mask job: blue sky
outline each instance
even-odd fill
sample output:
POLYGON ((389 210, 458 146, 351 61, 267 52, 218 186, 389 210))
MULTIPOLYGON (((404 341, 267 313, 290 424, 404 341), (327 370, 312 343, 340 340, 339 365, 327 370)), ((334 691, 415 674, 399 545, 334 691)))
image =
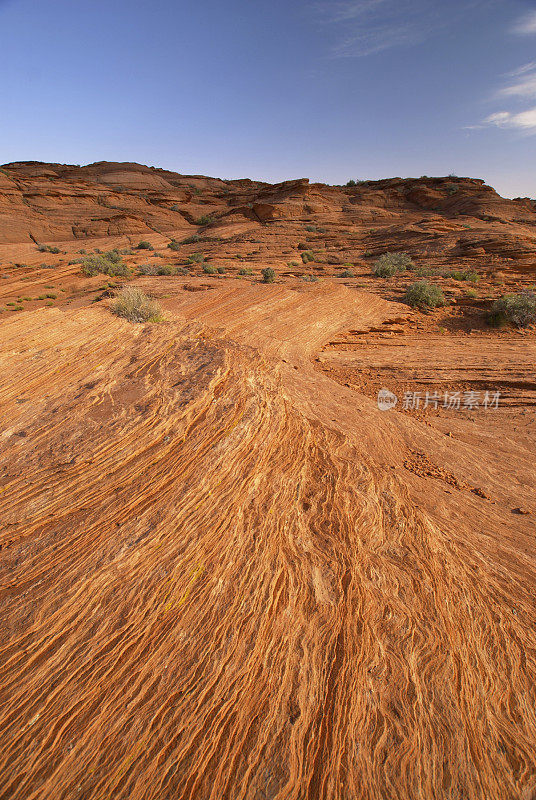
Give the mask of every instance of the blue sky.
POLYGON ((353 178, 458 174, 484 178, 506 196, 536 196, 536 0, 509 0, 229 0, 0 0, 1 72, 0 162, 35 160, 83 164, 98 160, 135 161, 182 172, 277 181, 298 176, 337 184, 353 178))

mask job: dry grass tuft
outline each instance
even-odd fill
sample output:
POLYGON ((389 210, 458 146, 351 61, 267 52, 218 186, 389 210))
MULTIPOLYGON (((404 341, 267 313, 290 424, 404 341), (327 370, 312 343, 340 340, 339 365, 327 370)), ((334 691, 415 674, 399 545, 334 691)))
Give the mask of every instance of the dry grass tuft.
POLYGON ((116 300, 112 306, 113 313, 135 323, 150 322, 159 322, 162 318, 162 312, 158 303, 151 299, 140 289, 136 287, 125 287, 119 294, 116 300))

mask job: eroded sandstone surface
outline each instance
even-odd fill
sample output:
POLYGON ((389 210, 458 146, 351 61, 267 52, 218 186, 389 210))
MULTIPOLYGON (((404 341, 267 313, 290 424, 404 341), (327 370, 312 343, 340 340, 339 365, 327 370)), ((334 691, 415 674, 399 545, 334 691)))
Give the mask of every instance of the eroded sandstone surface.
POLYGON ((372 800, 405 799, 532 800, 536 789, 536 550, 535 329, 490 328, 485 316, 496 296, 533 286, 536 266, 536 212, 532 200, 505 201, 479 180, 450 178, 380 181, 347 188, 293 181, 277 185, 186 176, 132 164, 98 164, 85 167, 20 163, 0 170, 0 569, 1 577, 0 798, 23 800, 122 798, 372 800), (378 280, 369 266, 388 250, 406 250, 419 268, 476 270, 478 284, 435 273, 448 305, 425 314, 400 302, 411 274, 378 280), (125 284, 137 285, 161 303, 165 317, 161 323, 132 324, 110 313, 112 298, 125 284), (124 277, 84 276, 79 258, 113 248, 119 248, 131 271, 124 277), (401 400, 408 393, 479 393, 478 406, 409 408, 401 400), (375 398, 382 387, 398 395, 397 407, 381 412, 375 398), (484 391, 500 392, 498 408, 483 406, 484 391), (274 284, 262 284, 260 270, 270 265, 277 273, 274 284), (165 264, 180 272, 154 274, 165 264), (202 271, 208 262, 222 272, 202 271))

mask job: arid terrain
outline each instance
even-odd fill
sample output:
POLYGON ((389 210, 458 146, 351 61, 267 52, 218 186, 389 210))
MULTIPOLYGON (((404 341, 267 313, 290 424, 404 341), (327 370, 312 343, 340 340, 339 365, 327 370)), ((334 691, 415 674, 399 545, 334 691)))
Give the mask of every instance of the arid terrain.
POLYGON ((329 186, 298 180, 277 184, 187 176, 134 164, 99 163, 84 167, 22 162, 0 168, 0 570, 1 576, 0 799, 13 800, 536 800, 536 327, 490 326, 488 314, 498 297, 536 285, 536 202, 504 199, 478 179, 452 177, 359 182, 354 186, 329 186), (112 314, 111 305, 124 286, 138 286, 164 309, 160 322, 135 324, 112 314), (404 303, 404 292, 418 275, 441 287, 447 305, 423 312, 404 303), (382 254, 405 251, 414 267, 389 278, 376 277, 371 268, 382 254), (88 274, 84 261, 116 249, 127 269, 122 275, 88 274), (381 388, 397 395, 397 406, 383 412, 376 401, 381 388), (274 283, 262 282, 265 268, 276 270, 274 283))

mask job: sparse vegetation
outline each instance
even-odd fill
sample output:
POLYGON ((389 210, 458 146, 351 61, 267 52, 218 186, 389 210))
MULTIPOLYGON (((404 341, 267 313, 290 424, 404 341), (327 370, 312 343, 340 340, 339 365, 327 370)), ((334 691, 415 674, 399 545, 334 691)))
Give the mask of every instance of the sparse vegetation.
POLYGON ((217 274, 217 270, 214 266, 209 264, 205 264, 203 267, 203 272, 206 274, 213 275, 217 274))
POLYGON ((128 277, 130 273, 128 268, 117 250, 112 250, 107 252, 81 259, 82 269, 83 274, 89 277, 92 277, 98 274, 105 274, 114 277, 128 277))
POLYGON ((273 283, 275 279, 276 275, 275 270, 272 268, 268 267, 261 270, 262 278, 262 283, 273 283))
POLYGON ((59 248, 54 246, 40 244, 37 248, 39 252, 47 252, 53 254, 58 254, 61 252, 59 248))
POLYGON ((170 243, 168 243, 167 247, 172 250, 175 251, 179 251, 181 246, 180 242, 174 239, 172 239, 170 243))
POLYGON ((169 265, 161 265, 156 268, 156 274, 159 276, 172 276, 177 274, 176 270, 173 266, 169 265))
POLYGON ((209 215, 202 215, 196 222, 197 225, 205 227, 214 222, 214 219, 209 215))
POLYGON ((411 257, 406 252, 387 252, 378 258, 373 267, 373 272, 376 277, 391 277, 398 273, 401 273, 414 267, 411 257))
POLYGON ((224 266, 218 266, 217 269, 217 273, 220 274, 225 274, 226 271, 224 266))
POLYGON ((200 253, 194 253, 187 259, 189 263, 202 263, 205 261, 205 257, 200 253))
POLYGON ((238 275, 242 276, 251 275, 253 274, 253 270, 249 268, 242 268, 238 271, 238 275))
POLYGON ((150 242, 143 240, 138 243, 136 249, 141 250, 148 250, 153 251, 154 249, 153 245, 150 242))
POLYGON ((339 277, 344 278, 351 278, 355 277, 354 272, 349 269, 345 269, 347 270, 343 270, 340 274, 339 277))
POLYGON ((524 327, 536 322, 536 294, 529 292, 507 294, 495 301, 489 315, 489 321, 493 324, 498 325, 507 323, 511 323, 517 327, 524 327))
POLYGON ((130 286, 125 288, 118 294, 117 298, 112 306, 113 313, 130 321, 135 323, 150 322, 159 322, 162 317, 161 309, 158 303, 151 299, 139 288, 130 286))
POLYGON ((301 253, 301 255, 303 263, 306 264, 310 262, 314 262, 316 261, 316 257, 313 251, 306 251, 301 253))
POLYGON ((147 264, 142 264, 138 266, 138 270, 141 275, 153 276, 157 274, 157 270, 156 266, 154 266, 147 264))
POLYGON ((442 277, 449 278, 459 281, 468 281, 474 283, 479 282, 479 275, 475 271, 469 270, 453 270, 449 271, 442 272, 442 277))
POLYGON ((425 281, 420 281, 409 286, 404 295, 404 302, 413 307, 423 309, 440 307, 445 305, 445 298, 441 288, 425 281))

